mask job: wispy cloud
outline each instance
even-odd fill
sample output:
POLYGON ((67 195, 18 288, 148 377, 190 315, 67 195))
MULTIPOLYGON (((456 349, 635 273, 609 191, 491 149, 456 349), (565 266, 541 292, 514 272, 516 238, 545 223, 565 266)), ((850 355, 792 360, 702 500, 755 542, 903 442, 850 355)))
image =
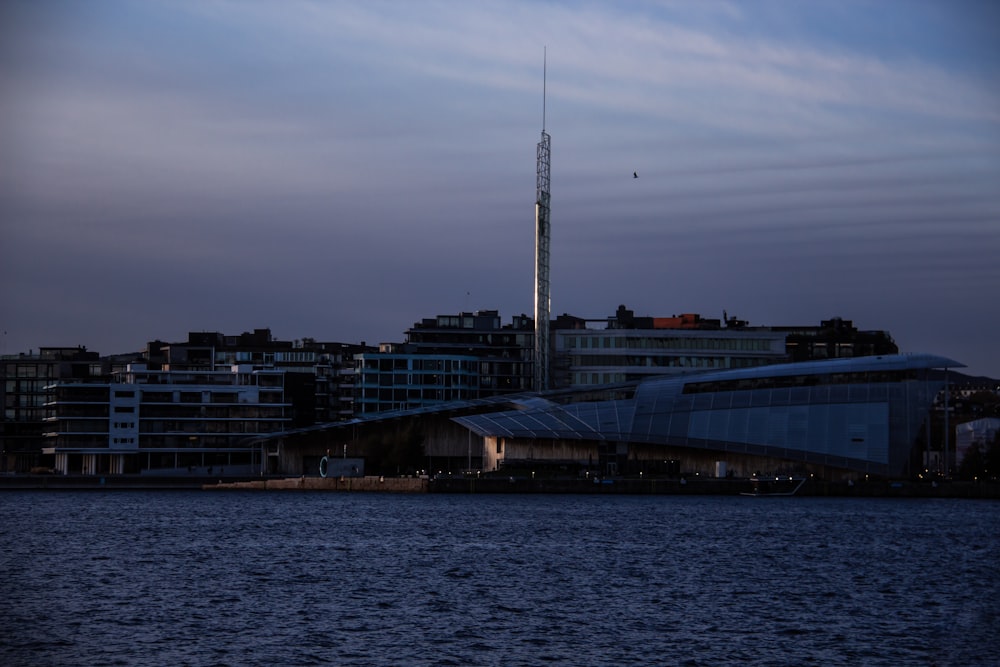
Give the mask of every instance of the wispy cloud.
MULTIPOLYGON (((542 47, 548 47, 548 126, 553 135, 553 310, 587 315, 611 310, 621 301, 672 311, 724 299, 732 310, 801 321, 845 298, 811 270, 851 284, 850 300, 867 284, 871 293, 862 313, 904 296, 906 280, 937 301, 953 296, 939 289, 949 271, 995 280, 990 262, 1000 253, 991 225, 1000 223, 1000 93, 990 61, 963 62, 961 43, 947 59, 917 42, 886 45, 812 28, 821 9, 849 27, 858 5, 818 9, 806 3, 681 2, 600 3, 528 2, 103 2, 66 8, 25 4, 7 10, 0 66, 0 150, 6 159, 0 174, 0 280, 9 285, 28 281, 58 310, 62 284, 132 304, 137 284, 149 301, 168 302, 175 291, 206 292, 213 304, 229 302, 253 311, 275 308, 302 325, 293 335, 395 339, 411 321, 452 307, 499 307, 506 313, 530 311, 535 147, 541 123, 542 47), (307 330, 319 317, 310 306, 333 295, 361 333, 325 314, 329 334, 307 330), (80 257, 93 258, 140 277, 117 281, 115 270, 90 271, 80 257), (490 303, 453 304, 449 292, 481 294, 490 303), (67 271, 32 269, 38 255, 67 271), (280 294, 301 294, 299 311, 280 294), (793 285, 798 297, 778 298, 793 285), (269 295, 256 302, 242 291, 269 295), (375 321, 393 329, 366 330, 375 321)), ((19 322, 41 317, 28 301, 6 289, 0 299, 19 322)), ((198 321, 212 307, 192 304, 188 327, 225 326, 198 321)), ((917 9, 906 11, 906 35, 927 24, 917 9)), ((180 303, 170 316, 185 319, 180 303)))

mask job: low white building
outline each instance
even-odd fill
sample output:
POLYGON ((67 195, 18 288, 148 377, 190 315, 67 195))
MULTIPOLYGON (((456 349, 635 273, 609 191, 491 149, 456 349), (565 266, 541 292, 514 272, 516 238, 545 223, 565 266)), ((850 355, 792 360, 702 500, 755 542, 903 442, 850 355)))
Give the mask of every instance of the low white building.
POLYGON ((101 474, 198 472, 212 474, 228 468, 231 473, 245 474, 266 471, 269 455, 255 441, 259 436, 287 429, 292 422, 293 405, 288 392, 291 375, 284 370, 256 369, 248 365, 234 365, 225 370, 195 371, 150 370, 143 364, 131 364, 110 383, 60 382, 49 387, 51 397, 47 405, 44 454, 54 455, 57 473, 101 474))
POLYGON ((1000 418, 983 418, 956 425, 955 446, 955 463, 960 465, 970 448, 974 446, 987 446, 994 441, 1000 428, 1000 418))

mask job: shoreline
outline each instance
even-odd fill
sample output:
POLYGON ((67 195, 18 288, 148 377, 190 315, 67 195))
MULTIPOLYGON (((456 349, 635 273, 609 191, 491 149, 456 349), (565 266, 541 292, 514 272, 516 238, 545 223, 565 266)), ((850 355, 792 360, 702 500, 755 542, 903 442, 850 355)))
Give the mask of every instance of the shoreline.
POLYGON ((611 478, 598 481, 582 479, 536 479, 520 477, 440 477, 433 479, 410 477, 281 477, 120 475, 9 475, 0 475, 0 490, 78 491, 83 490, 106 491, 193 490, 218 491, 265 491, 470 494, 686 495, 739 495, 758 498, 797 497, 874 497, 1000 499, 1000 480, 984 481, 948 481, 930 482, 906 480, 869 480, 849 484, 807 478, 792 495, 792 480, 767 481, 750 479, 712 478, 611 478))

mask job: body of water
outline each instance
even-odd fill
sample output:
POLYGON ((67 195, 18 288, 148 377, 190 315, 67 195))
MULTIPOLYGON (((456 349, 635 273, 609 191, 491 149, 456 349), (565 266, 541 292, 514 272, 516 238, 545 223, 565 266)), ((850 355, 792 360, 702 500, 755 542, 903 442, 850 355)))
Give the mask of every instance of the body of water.
POLYGON ((1000 503, 993 501, 817 498, 524 495, 409 495, 322 493, 93 492, 7 492, 0 494, 0 665, 1000 665, 1000 503))

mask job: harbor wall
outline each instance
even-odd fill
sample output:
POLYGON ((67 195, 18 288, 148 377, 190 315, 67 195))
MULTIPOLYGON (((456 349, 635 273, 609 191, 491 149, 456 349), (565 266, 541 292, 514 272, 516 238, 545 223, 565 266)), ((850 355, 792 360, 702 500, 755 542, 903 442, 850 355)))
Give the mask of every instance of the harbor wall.
POLYGON ((303 477, 292 478, 222 482, 202 486, 205 490, 252 490, 275 491, 323 491, 346 492, 419 493, 428 492, 428 479, 410 477, 398 478, 371 476, 363 477, 303 477))
MULTIPOLYGON (((445 477, 431 480, 427 490, 432 493, 608 494, 649 495, 752 495, 760 491, 760 498, 789 496, 769 496, 769 491, 780 493, 796 488, 791 482, 779 486, 763 487, 754 484, 753 480, 725 478, 653 479, 620 478, 604 479, 596 483, 592 480, 512 478, 480 478, 445 477)), ((909 481, 873 480, 850 483, 813 479, 807 479, 795 493, 794 497, 822 496, 827 497, 944 498, 1000 499, 1000 480, 982 481, 948 481, 936 483, 909 481)))
MULTIPOLYGON (((1 475, 0 490, 92 490, 96 491, 131 490, 232 490, 481 494, 621 494, 644 495, 735 495, 753 493, 755 489, 752 480, 742 479, 690 478, 685 480, 657 478, 611 478, 602 480, 529 478, 444 476, 433 479, 413 477, 339 477, 335 478, 305 477, 252 479, 191 477, 132 476, 36 475, 1 475)), ((839 481, 808 479, 794 496, 922 498, 1000 499, 1000 480, 924 482, 920 481, 864 480, 851 484, 839 481)))

